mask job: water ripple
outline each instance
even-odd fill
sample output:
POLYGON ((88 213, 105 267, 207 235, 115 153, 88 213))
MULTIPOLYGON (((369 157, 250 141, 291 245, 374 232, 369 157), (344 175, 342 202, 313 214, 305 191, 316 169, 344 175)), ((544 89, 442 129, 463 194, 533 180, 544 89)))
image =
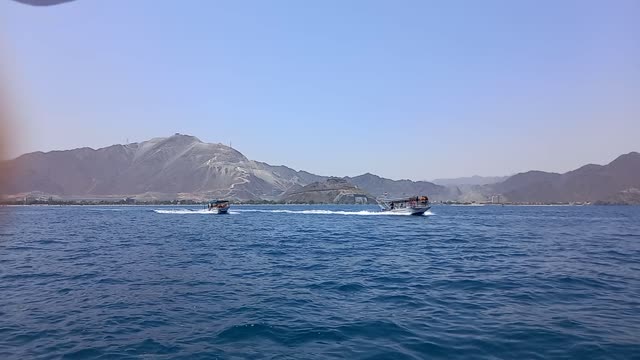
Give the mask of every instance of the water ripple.
POLYGON ((254 206, 237 208, 230 216, 203 216, 201 209, 124 207, 1 208, 12 213, 12 223, 0 231, 0 359, 135 359, 140 358, 181 359, 425 359, 491 359, 510 358, 543 359, 634 359, 640 352, 640 207, 436 207, 437 216, 372 216, 376 209, 355 207, 254 206))

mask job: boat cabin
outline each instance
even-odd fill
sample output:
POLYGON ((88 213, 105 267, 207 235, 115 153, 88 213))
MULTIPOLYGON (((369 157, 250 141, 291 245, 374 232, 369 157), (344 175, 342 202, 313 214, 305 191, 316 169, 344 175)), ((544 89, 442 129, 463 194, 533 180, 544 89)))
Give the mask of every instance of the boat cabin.
POLYGON ((230 205, 228 200, 215 200, 208 203, 208 210, 224 210, 228 209, 230 205))
POLYGON ((403 198, 391 199, 383 198, 378 200, 380 207, 385 211, 391 211, 401 209, 409 209, 424 208, 429 207, 429 200, 427 196, 414 196, 416 197, 403 198))

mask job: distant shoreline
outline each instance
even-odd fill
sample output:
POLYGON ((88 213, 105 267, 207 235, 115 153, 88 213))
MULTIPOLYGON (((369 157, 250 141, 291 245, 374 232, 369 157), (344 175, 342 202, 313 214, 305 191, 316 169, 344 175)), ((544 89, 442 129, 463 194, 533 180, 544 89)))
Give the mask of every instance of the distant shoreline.
MULTIPOLYGON (((67 203, 63 204, 0 204, 0 207, 117 207, 147 207, 151 206, 164 207, 183 207, 187 206, 191 207, 200 206, 205 207, 207 203, 195 204, 167 204, 145 203, 128 204, 112 203, 107 204, 93 203, 67 203)), ((473 208, 478 207, 494 207, 498 206, 521 207, 569 207, 592 206, 635 206, 632 204, 602 204, 598 203, 586 204, 572 204, 566 203, 544 204, 517 203, 501 204, 481 204, 445 203, 435 203, 431 206, 438 206, 469 207, 473 208)), ((310 203, 267 203, 263 204, 259 203, 234 203, 233 206, 298 206, 302 205, 309 206, 328 206, 343 205, 364 207, 365 206, 374 206, 377 204, 344 204, 322 203, 308 204, 310 203)))

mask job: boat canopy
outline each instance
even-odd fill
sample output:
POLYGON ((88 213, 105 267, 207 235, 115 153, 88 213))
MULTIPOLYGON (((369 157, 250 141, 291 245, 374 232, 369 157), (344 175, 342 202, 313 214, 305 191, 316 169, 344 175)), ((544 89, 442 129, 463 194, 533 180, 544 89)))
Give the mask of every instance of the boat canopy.
POLYGON ((220 204, 229 203, 229 201, 227 200, 213 200, 208 203, 215 204, 220 204))
POLYGON ((427 196, 414 196, 416 197, 395 198, 380 198, 379 201, 382 201, 387 203, 391 203, 412 202, 428 202, 429 200, 427 196))

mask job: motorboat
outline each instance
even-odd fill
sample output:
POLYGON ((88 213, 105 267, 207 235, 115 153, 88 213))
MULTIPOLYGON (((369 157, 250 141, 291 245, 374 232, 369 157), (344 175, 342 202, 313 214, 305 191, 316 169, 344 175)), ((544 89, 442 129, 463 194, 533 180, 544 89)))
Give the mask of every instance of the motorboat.
POLYGON ((207 206, 208 211, 215 212, 218 214, 227 214, 230 207, 230 204, 228 200, 214 200, 210 202, 209 202, 207 206))
POLYGON ((382 211, 385 212, 415 215, 422 215, 431 208, 428 196, 417 196, 413 197, 392 199, 384 197, 376 199, 382 211))

